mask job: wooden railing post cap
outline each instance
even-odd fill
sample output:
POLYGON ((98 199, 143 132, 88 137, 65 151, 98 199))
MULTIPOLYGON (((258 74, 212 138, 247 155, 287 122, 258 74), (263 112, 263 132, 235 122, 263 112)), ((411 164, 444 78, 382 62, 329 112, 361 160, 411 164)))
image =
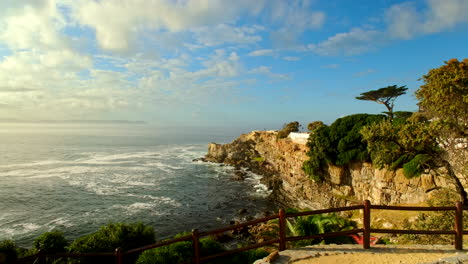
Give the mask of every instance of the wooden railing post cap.
POLYGON ((121 247, 117 247, 115 250, 115 254, 121 254, 122 252, 122 251, 121 247))
POLYGON ((197 229, 192 229, 192 233, 194 234, 199 233, 199 230, 197 229))

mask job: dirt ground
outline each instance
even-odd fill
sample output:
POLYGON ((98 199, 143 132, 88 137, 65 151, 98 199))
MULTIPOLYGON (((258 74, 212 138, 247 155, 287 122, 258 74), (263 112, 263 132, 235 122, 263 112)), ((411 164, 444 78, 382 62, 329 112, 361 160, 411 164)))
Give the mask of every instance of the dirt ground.
POLYGON ((442 258, 446 258, 455 255, 451 253, 381 253, 354 253, 350 254, 344 254, 323 256, 300 260, 291 263, 298 264, 321 264, 325 263, 330 264, 388 264, 402 263, 413 264, 429 262, 433 262, 438 260, 442 258))

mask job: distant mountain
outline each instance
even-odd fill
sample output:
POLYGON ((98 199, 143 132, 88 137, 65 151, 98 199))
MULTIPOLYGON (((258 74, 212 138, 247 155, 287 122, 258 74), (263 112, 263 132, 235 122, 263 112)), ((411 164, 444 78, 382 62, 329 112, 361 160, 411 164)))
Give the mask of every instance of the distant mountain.
POLYGON ((140 121, 120 120, 29 120, 9 119, 0 119, 0 123, 33 123, 54 124, 141 124, 148 124, 144 121, 140 121))

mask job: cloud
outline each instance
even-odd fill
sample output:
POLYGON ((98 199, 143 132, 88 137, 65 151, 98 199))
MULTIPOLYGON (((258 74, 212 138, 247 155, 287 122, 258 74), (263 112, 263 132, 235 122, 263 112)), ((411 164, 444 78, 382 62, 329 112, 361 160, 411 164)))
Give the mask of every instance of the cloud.
POLYGON ((299 57, 293 56, 287 56, 283 57, 283 60, 290 61, 299 61, 300 59, 299 57))
POLYGON ((264 1, 257 1, 253 2, 246 0, 233 1, 227 2, 219 0, 198 0, 180 1, 158 0, 133 0, 111 1, 88 1, 82 0, 73 4, 73 16, 77 23, 87 26, 95 30, 97 40, 100 46, 104 49, 117 51, 128 49, 132 40, 140 33, 144 30, 178 32, 195 29, 202 27, 229 23, 236 21, 240 15, 254 15, 261 11, 264 5, 264 1))
POLYGON ((394 5, 385 12, 385 17, 387 25, 387 31, 392 37, 400 39, 410 39, 416 36, 421 35, 435 33, 451 28, 461 23, 468 22, 468 1, 464 0, 446 0, 442 1, 434 0, 426 0, 427 8, 421 12, 417 10, 414 3, 410 2, 394 5))
POLYGON ((340 33, 333 36, 324 41, 317 44, 309 44, 308 49, 320 55, 338 55, 342 54, 349 55, 355 55, 363 53, 368 51, 373 48, 376 44, 381 43, 385 37, 381 32, 374 30, 366 30, 359 28, 353 28, 350 32, 344 33, 340 33))
POLYGON ((268 56, 273 54, 273 50, 271 49, 259 49, 261 50, 256 50, 249 53, 248 55, 251 56, 268 56))
POLYGON ((271 72, 271 67, 267 66, 260 66, 256 68, 250 70, 249 73, 254 74, 261 74, 271 78, 285 80, 289 80, 290 78, 291 77, 285 74, 279 74, 271 72))
POLYGON ((279 0, 270 1, 271 11, 271 21, 274 23, 279 23, 277 30, 272 31, 270 37, 275 47, 282 49, 289 49, 297 47, 297 40, 305 31, 312 30, 316 30, 322 28, 325 22, 326 14, 321 11, 316 11, 311 9, 311 1, 305 0, 287 1, 279 0))
POLYGON ((322 68, 329 69, 336 69, 340 67, 340 65, 338 64, 326 64, 328 65, 323 65, 322 68))
POLYGON ((15 4, 8 8, 4 9, 2 16, 0 18, 0 41, 6 44, 10 49, 15 50, 28 49, 32 48, 37 49, 58 49, 68 47, 67 39, 57 32, 64 28, 66 23, 65 19, 58 9, 58 3, 54 0, 38 0, 36 1, 13 1, 15 4))
POLYGON ((230 25, 224 24, 220 24, 213 27, 208 27, 208 26, 197 28, 192 30, 194 33, 198 43, 202 44, 204 46, 215 46, 220 45, 225 43, 234 44, 250 44, 258 42, 262 40, 261 36, 257 35, 258 32, 264 29, 262 26, 247 26, 237 27, 230 25))
POLYGON ((468 1, 464 0, 425 0, 426 8, 422 10, 417 9, 414 2, 407 2, 393 5, 384 12, 385 29, 381 30, 372 29, 361 27, 354 28, 347 32, 336 34, 323 41, 316 44, 309 44, 308 49, 319 55, 357 55, 367 52, 392 41, 411 39, 418 36, 440 32, 454 27, 460 24, 468 22, 468 1))

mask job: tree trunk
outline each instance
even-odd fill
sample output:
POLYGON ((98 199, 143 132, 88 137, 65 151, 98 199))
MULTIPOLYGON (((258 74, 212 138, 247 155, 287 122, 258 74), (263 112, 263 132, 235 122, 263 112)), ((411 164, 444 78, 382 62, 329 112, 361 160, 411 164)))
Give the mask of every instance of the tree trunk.
POLYGON ((447 169, 449 176, 453 179, 455 184, 456 190, 459 194, 462 202, 463 202, 464 206, 468 206, 468 202, 467 193, 464 189, 464 188, 460 180, 456 175, 451 165, 448 161, 444 160, 443 161, 443 166, 447 169))
POLYGON ((387 103, 383 102, 383 104, 387 107, 388 111, 387 114, 390 120, 393 120, 394 115, 393 114, 393 107, 387 103))

